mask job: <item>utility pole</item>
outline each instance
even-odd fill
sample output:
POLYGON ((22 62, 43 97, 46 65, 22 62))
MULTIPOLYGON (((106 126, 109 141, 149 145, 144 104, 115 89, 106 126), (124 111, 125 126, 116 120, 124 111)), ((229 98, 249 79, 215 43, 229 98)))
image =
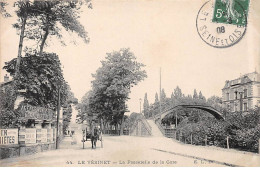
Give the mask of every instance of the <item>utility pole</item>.
POLYGON ((57 129, 56 134, 56 149, 58 149, 59 137, 59 125, 60 111, 60 86, 58 89, 58 94, 57 109, 57 127, 56 131, 57 129))
POLYGON ((161 114, 161 66, 160 68, 160 90, 159 97, 160 95, 159 99, 159 103, 160 111, 160 116, 161 114))

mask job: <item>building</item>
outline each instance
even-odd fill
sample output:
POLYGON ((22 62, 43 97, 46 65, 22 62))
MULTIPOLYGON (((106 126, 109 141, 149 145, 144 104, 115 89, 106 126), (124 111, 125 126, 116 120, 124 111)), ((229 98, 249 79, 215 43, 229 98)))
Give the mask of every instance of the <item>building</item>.
POLYGON ((224 107, 232 112, 241 111, 247 111, 256 107, 254 106, 260 106, 260 74, 256 72, 252 72, 254 73, 250 73, 243 75, 236 79, 232 80, 227 80, 223 89, 222 90, 222 98, 224 107))
MULTIPOLYGON (((17 128, 13 127, 11 128, 0 125, 0 159, 19 156, 26 155, 47 150, 55 149, 56 145, 56 123, 57 117, 54 110, 45 107, 33 106, 27 103, 23 103, 24 99, 21 95, 22 90, 19 90, 17 97, 15 102, 14 109, 19 115, 18 119, 20 123, 17 128)), ((0 82, 0 89, 2 94, 8 95, 13 81, 8 79, 10 78, 6 75, 4 78, 4 82, 0 82)), ((63 135, 62 134, 62 116, 60 125, 59 136, 63 135)), ((5 110, 1 110, 1 115, 5 115, 5 110)))

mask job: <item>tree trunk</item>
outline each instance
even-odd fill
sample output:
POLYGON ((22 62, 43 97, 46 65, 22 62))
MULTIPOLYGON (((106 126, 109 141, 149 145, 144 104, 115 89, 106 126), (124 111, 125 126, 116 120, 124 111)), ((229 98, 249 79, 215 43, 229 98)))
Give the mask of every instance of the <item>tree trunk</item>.
POLYGON ((17 98, 18 83, 20 70, 20 66, 22 55, 22 51, 24 35, 27 18, 27 15, 25 15, 23 19, 22 17, 22 24, 20 36, 18 51, 17 61, 16 62, 15 73, 12 84, 13 88, 13 89, 10 95, 13 96, 12 99, 12 105, 11 103, 13 110, 15 106, 15 102, 17 98))
POLYGON ((49 29, 47 25, 47 27, 45 33, 40 46, 40 54, 39 52, 40 58, 42 56, 44 45, 48 36, 49 32, 49 29))
POLYGON ((123 126, 124 128, 123 124, 124 122, 122 117, 120 127, 121 127, 120 130, 120 135, 124 134, 123 133, 123 126))
MULTIPOLYGON (((27 15, 25 15, 23 19, 22 17, 22 24, 20 38, 18 51, 18 55, 16 65, 15 71, 14 82, 18 80, 19 74, 20 64, 22 56, 22 51, 23 43, 25 28, 27 19, 27 15)), ((17 85, 15 82, 15 88, 16 90, 16 85, 17 85)))

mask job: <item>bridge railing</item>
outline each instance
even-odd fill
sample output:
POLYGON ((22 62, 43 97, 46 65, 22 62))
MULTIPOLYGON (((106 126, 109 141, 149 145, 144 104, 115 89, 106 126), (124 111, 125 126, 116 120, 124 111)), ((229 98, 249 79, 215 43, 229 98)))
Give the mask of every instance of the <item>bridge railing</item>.
POLYGON ((156 121, 156 125, 157 125, 164 136, 165 136, 165 131, 163 127, 162 126, 159 121, 156 121))
POLYGON ((170 138, 175 138, 176 140, 176 128, 173 128, 169 126, 162 126, 160 122, 158 121, 157 120, 156 125, 157 125, 164 136, 170 138))
POLYGON ((165 136, 169 138, 175 138, 176 140, 176 129, 174 128, 175 129, 171 128, 167 128, 163 130, 165 130, 165 136))

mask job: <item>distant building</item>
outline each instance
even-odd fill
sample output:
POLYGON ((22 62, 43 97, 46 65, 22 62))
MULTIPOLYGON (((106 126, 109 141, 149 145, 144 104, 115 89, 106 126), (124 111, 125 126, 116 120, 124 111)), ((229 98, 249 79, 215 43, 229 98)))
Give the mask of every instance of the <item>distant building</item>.
POLYGON ((222 90, 222 94, 223 104, 225 108, 230 110, 231 112, 242 111, 247 111, 251 109, 254 109, 255 106, 260 106, 260 74, 256 72, 252 72, 254 73, 250 73, 243 75, 236 79, 232 80, 227 80, 223 89, 222 90))

